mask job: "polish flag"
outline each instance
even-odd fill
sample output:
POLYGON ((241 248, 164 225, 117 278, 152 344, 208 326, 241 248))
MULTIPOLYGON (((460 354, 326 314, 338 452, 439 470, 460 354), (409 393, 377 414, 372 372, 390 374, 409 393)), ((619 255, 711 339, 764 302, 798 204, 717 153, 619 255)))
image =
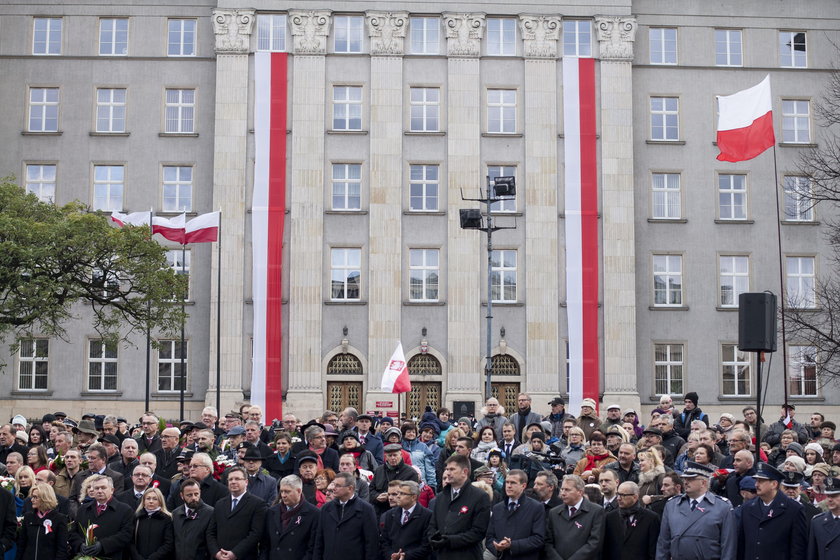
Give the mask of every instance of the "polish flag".
POLYGON ((183 244, 185 232, 185 214, 182 214, 171 219, 155 216, 152 219, 152 234, 159 234, 167 240, 183 244))
POLYGON ((124 214, 120 212, 115 211, 111 213, 110 221, 116 224, 120 227, 123 227, 127 225, 139 226, 143 225, 148 226, 149 222, 150 212, 136 212, 128 214, 124 214))
POLYGON ((200 215, 186 223, 184 242, 185 244, 194 243, 217 242, 218 236, 220 222, 220 211, 200 215))
POLYGON ((759 84, 728 96, 717 96, 719 114, 717 136, 717 142, 720 153, 716 158, 721 161, 737 162, 752 159, 774 145, 775 140, 772 117, 772 101, 769 74, 759 84))
POLYGON ((384 391, 394 393, 403 393, 411 390, 411 384, 408 369, 403 350, 402 344, 399 342, 383 374, 381 386, 384 391))

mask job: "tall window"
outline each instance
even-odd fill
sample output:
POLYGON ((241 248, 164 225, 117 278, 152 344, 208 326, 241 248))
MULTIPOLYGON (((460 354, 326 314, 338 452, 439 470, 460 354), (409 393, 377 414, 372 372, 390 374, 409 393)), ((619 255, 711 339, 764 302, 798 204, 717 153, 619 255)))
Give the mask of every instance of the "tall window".
POLYGON ((514 56, 516 53, 516 20, 512 18, 507 18, 487 17, 487 54, 501 56, 514 56))
POLYGON ((359 86, 333 86, 333 130, 362 130, 362 88, 359 86))
POLYGON ((816 348, 811 346, 789 346, 789 359, 790 363, 788 368, 789 394, 793 396, 817 396, 818 392, 818 377, 816 355, 816 348))
POLYGON ((195 132, 195 89, 167 89, 165 93, 165 133, 180 133, 187 134, 195 132))
POLYGON ((807 56, 806 33, 799 31, 780 31, 779 37, 780 67, 807 68, 807 56))
POLYGON ((683 306, 682 281, 682 255, 653 255, 653 264, 654 306, 683 306))
POLYGON ((650 28, 649 32, 650 46, 650 64, 667 64, 672 65, 677 63, 677 28, 650 28))
POLYGON ((332 165, 332 210, 360 210, 361 188, 361 164, 338 163, 332 165))
POLYGON ((88 382, 87 389, 90 391, 115 391, 117 387, 118 361, 118 349, 116 345, 106 343, 102 340, 89 340, 88 368, 88 382))
POLYGON ((786 258, 786 291, 788 302, 788 306, 801 309, 816 308, 815 279, 815 258, 810 256, 794 256, 786 258))
POLYGON ((124 166, 120 165, 94 165, 94 192, 93 209, 105 211, 121 211, 123 207, 124 175, 124 166))
POLYGON ((188 300, 190 296, 189 293, 189 280, 191 272, 191 250, 174 249, 166 251, 165 255, 168 265, 177 275, 186 277, 187 283, 186 293, 182 294, 174 294, 173 300, 188 300))
POLYGON ((491 298, 494 303, 512 303, 517 301, 517 250, 493 250, 491 258, 491 298))
POLYGON ((127 55, 128 37, 128 18, 100 18, 99 45, 99 55, 120 56, 127 55))
POLYGON ((684 349, 682 344, 654 344, 655 394, 659 395, 668 394, 683 394, 683 375, 684 349))
POLYGON ((440 46, 440 28, 441 26, 439 17, 410 17, 410 49, 412 54, 434 55, 439 54, 440 46))
POLYGON ((433 302, 439 300, 439 249, 410 249, 409 254, 409 301, 426 302, 433 302))
POLYGON ((18 359, 18 390, 47 390, 49 363, 49 339, 34 338, 21 340, 18 359))
POLYGON ((653 207, 652 216, 655 219, 677 219, 681 218, 681 205, 680 174, 676 173, 652 173, 652 203, 653 207))
POLYGON ((355 248, 332 248, 331 253, 331 300, 336 301, 360 301, 361 263, 361 249, 355 248))
MULTIPOLYGON (((487 173, 492 183, 498 177, 512 176, 516 177, 517 166, 488 166, 487 173)), ((516 197, 502 200, 491 204, 491 212, 514 212, 517 210, 516 197)))
POLYGON ((806 100, 782 100, 782 110, 783 116, 782 120, 783 142, 788 143, 810 143, 810 102, 806 100))
POLYGON ((563 20, 563 52, 564 56, 579 57, 591 57, 591 22, 587 20, 563 20))
POLYGON ((417 164, 419 165, 410 165, 409 172, 409 206, 410 210, 419 212, 426 211, 439 211, 439 169, 438 165, 417 164))
POLYGON ((189 372, 188 355, 188 341, 184 341, 183 346, 180 340, 163 340, 158 342, 160 343, 160 348, 158 352, 158 375, 157 388, 159 392, 177 391, 181 391, 182 381, 182 370, 184 382, 189 372), (183 359, 183 371, 182 368, 182 357, 183 359))
POLYGON ((363 16, 355 16, 346 15, 342 16, 334 16, 333 20, 334 30, 334 52, 339 53, 361 53, 363 41, 363 28, 364 20, 363 16))
POLYGON ((814 204, 810 182, 807 177, 799 176, 784 176, 785 219, 791 221, 797 221, 808 222, 814 220, 814 204))
POLYGON ((120 133, 125 132, 126 102, 126 89, 97 88, 96 125, 96 131, 104 133, 120 133))
POLYGON ((747 201, 746 176, 738 174, 719 174, 719 212, 721 220, 745 220, 747 217, 747 201))
POLYGON ((63 20, 60 18, 52 18, 36 17, 33 21, 33 48, 32 53, 35 55, 61 55, 62 30, 62 24, 63 20))
POLYGON ((716 66, 742 66, 743 57, 742 48, 742 31, 730 29, 715 29, 716 66))
POLYGON ((30 88, 28 130, 31 132, 58 132, 59 95, 59 88, 30 88))
POLYGON ((487 92, 488 133, 516 133, 516 90, 502 89, 489 89, 487 92))
POLYGON ((25 188, 27 192, 34 194, 43 202, 54 202, 55 197, 56 177, 56 165, 52 164, 28 164, 26 167, 26 179, 25 188))
POLYGON ((257 19, 257 51, 283 52, 286 50, 286 40, 287 18, 286 14, 258 14, 257 19))
POLYGON ((722 394, 726 396, 749 396, 751 392, 750 386, 751 382, 751 361, 748 354, 739 350, 736 344, 723 344, 721 348, 722 390, 722 394))
POLYGON ((719 301, 721 307, 728 307, 737 308, 739 303, 739 295, 749 291, 749 257, 745 256, 734 256, 728 255, 719 257, 719 269, 720 273, 719 292, 719 301))
POLYGON ((412 87, 410 90, 410 131, 415 132, 435 132, 439 131, 440 114, 440 89, 428 87, 412 87))
POLYGON ((163 176, 162 191, 163 201, 163 211, 168 212, 190 212, 192 208, 193 168, 190 166, 163 166, 162 174, 163 176))
POLYGON ((650 97, 650 104, 651 132, 651 139, 658 141, 675 141, 679 140, 679 100, 675 97, 650 97))
POLYGON ((196 20, 192 19, 170 19, 168 22, 168 48, 167 52, 168 56, 195 56, 196 52, 196 20))

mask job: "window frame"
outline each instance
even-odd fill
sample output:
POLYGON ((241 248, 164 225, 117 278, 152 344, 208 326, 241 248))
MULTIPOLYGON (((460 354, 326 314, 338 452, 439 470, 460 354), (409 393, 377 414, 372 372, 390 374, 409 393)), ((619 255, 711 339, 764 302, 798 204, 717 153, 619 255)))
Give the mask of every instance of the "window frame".
POLYGON ((60 108, 61 98, 61 88, 56 86, 29 86, 27 90, 27 117, 26 128, 27 132, 40 133, 58 133, 60 129, 60 122, 61 112, 60 108), (41 115, 37 117, 40 124, 39 128, 33 128, 33 112, 37 107, 41 115), (40 100, 34 100, 33 96, 37 92, 43 92, 40 100), (55 101, 48 100, 49 92, 55 92, 55 101), (48 123, 54 120, 55 124, 55 128, 48 128, 48 123), (54 118, 51 112, 51 107, 54 107, 54 118))
POLYGON ((128 52, 130 33, 130 25, 129 18, 125 17, 99 17, 99 24, 98 51, 98 56, 128 56, 128 52), (118 41, 119 34, 122 30, 117 29, 118 22, 125 22, 125 38, 123 52, 116 52, 122 43, 118 41), (103 34, 110 33, 110 41, 103 42, 103 34), (103 46, 111 44, 110 52, 103 52, 103 46), (107 21, 112 23, 110 30, 104 29, 104 25, 107 21))
POLYGON ((808 68, 808 47, 807 32, 803 30, 779 30, 779 52, 779 68, 793 68, 804 69, 808 68), (804 53, 801 57, 797 57, 796 52, 796 35, 801 34, 804 40, 804 53), (784 51, 787 47, 788 52, 784 51), (784 42, 787 38, 788 42, 784 42))
POLYGON ((749 255, 741 254, 718 254, 718 305, 722 308, 732 308, 737 309, 739 305, 739 294, 749 292, 751 280, 750 267, 751 264, 749 255), (724 289, 727 287, 731 287, 731 301, 725 302, 724 289), (740 271, 738 265, 743 263, 735 259, 745 259, 746 271, 740 271), (725 274, 724 270, 724 259, 731 259, 729 269, 725 274), (725 279, 729 279, 731 283, 727 286, 724 284, 725 279))
POLYGON ((165 252, 165 258, 169 268, 173 270, 177 276, 187 276, 187 288, 186 293, 183 298, 176 296, 172 301, 190 301, 191 293, 191 281, 192 249, 167 249, 165 252), (181 265, 182 261, 184 264, 183 271, 181 265))
POLYGON ((329 300, 333 302, 357 302, 362 301, 362 271, 363 267, 361 247, 331 247, 329 254, 330 261, 329 262, 330 277, 329 284, 329 300), (350 283, 354 272, 358 272, 358 277, 357 293, 355 297, 350 296, 350 283), (342 276, 341 280, 343 297, 337 297, 334 287, 337 273, 342 276), (339 251, 344 257, 341 263, 336 264, 336 257, 339 251), (358 265, 354 265, 354 261, 349 258, 353 254, 358 255, 358 265))
POLYGON ((408 195, 409 201, 408 208, 411 213, 417 213, 440 212, 441 195, 440 182, 441 177, 440 170, 440 165, 435 163, 410 163, 408 168, 409 190, 408 195), (435 195, 429 195, 429 186, 435 185, 435 195), (415 186, 419 186, 421 190, 420 194, 415 197, 414 190, 415 186), (421 171, 421 177, 416 179, 414 177, 414 170, 421 171), (419 207, 415 207, 413 201, 418 199, 421 203, 419 207), (436 178, 430 178, 429 173, 433 169, 436 178), (434 200, 434 208, 429 203, 430 200, 434 200))
POLYGON ((437 16, 411 16, 409 23, 409 39, 410 53, 414 55, 440 55, 441 24, 441 18, 437 16), (433 28, 435 35, 433 43, 428 36, 433 28), (415 37, 415 30, 421 33, 421 37, 415 37), (416 27, 420 20, 424 22, 422 26, 416 27), (427 47, 432 44, 435 45, 433 49, 427 47), (421 44, 424 48, 416 48, 421 44), (417 43, 416 39, 423 39, 417 43), (430 26, 429 22, 435 22, 430 26))
POLYGON ((721 396, 729 397, 749 397, 753 395, 752 390, 752 369, 753 355, 749 352, 742 351, 738 349, 737 343, 723 342, 720 345, 721 396), (739 390, 739 384, 746 383, 746 392, 739 390), (732 352, 732 360, 727 360, 727 353, 730 348, 732 352), (727 383, 732 383, 733 391, 727 392, 727 383), (732 380, 727 382, 727 376, 731 376, 732 380), (742 379, 744 376, 744 371, 746 371, 746 380, 742 379))
POLYGON ((785 293, 786 305, 792 309, 817 309, 816 289, 817 271, 817 260, 815 255, 785 255, 785 293), (811 260, 811 273, 803 272, 803 263, 807 260, 811 260), (797 269, 792 273, 790 265, 795 260, 797 269))
MULTIPOLYGON (((519 184, 518 169, 518 165, 514 164, 487 164, 487 177, 489 177, 491 182, 495 180, 495 178, 503 176, 513 176, 516 178, 517 194, 524 186, 519 184), (510 170, 510 175, 506 172, 510 170)), ((516 213, 518 211, 517 204, 517 196, 506 198, 497 202, 493 202, 490 206, 490 211, 494 214, 516 213)))
POLYGON ((61 56, 63 49, 63 17, 41 16, 34 16, 32 28, 32 56, 61 56), (47 22, 46 32, 43 52, 39 52, 37 48, 38 42, 37 38, 38 32, 36 28, 39 21, 43 21, 47 22), (57 41, 53 41, 50 36, 54 30, 52 29, 54 21, 58 23, 58 28, 56 32, 59 35, 57 41), (53 46, 57 46, 57 52, 53 52, 53 46))
POLYGON ((333 16, 333 53, 338 54, 360 54, 364 52, 364 16, 356 14, 339 14, 333 16), (340 51, 339 47, 339 42, 340 38, 339 33, 346 33, 346 47, 340 51), (355 41, 358 41, 358 49, 354 50, 353 46, 355 41), (358 23, 358 27, 355 26, 354 23, 358 23), (347 25, 342 25, 345 21, 347 25), (351 35, 357 34, 356 37, 351 35))
POLYGON ((105 212, 114 211, 122 212, 124 206, 126 182, 126 165, 122 163, 93 163, 92 168, 92 201, 91 208, 97 210, 105 212), (97 191, 97 186, 103 186, 107 191, 107 195, 104 200, 108 203, 102 208, 98 203, 99 197, 97 191), (97 179, 97 171, 100 167, 107 170, 107 177, 104 179, 97 179), (117 169, 121 170, 122 174, 121 180, 112 178, 112 172, 117 169), (113 203, 117 202, 117 198, 115 194, 117 186, 119 188, 118 207, 114 207, 113 203))
POLYGON ((188 88, 168 87, 164 89, 163 134, 172 135, 186 134, 191 135, 196 135, 196 129, 197 88, 188 88), (177 92, 177 100, 170 102, 169 97, 169 92, 177 92), (191 92, 192 96, 192 102, 184 101, 184 97, 187 92, 191 92), (169 126, 170 122, 177 123, 177 130, 169 130, 169 126), (170 119, 170 110, 176 111, 177 118, 170 119), (191 112, 190 117, 185 117, 185 113, 191 112), (189 127, 185 126, 189 122, 189 127))
POLYGON ((518 303, 519 299, 518 282, 519 261, 518 256, 518 250, 513 248, 492 249, 490 270, 491 278, 489 284, 491 293, 486 296, 491 300, 493 304, 509 304, 518 303), (512 253, 514 261, 513 267, 506 264, 505 257, 512 253), (509 290, 512 284, 513 297, 506 297, 506 291, 509 290), (507 281, 512 277, 513 281, 511 285, 507 281), (496 277, 500 281, 493 281, 496 277), (495 290, 497 297, 494 297, 495 290))
POLYGON ((681 172, 655 171, 651 171, 651 216, 653 220, 678 220, 682 219, 682 201, 681 176, 681 172), (672 196, 676 193, 676 199, 677 211, 676 215, 670 215, 672 211, 672 196), (676 189, 667 187, 670 183, 669 179, 676 176, 676 189), (656 187, 656 177, 663 177, 663 187, 656 187), (665 209, 665 215, 657 215, 657 206, 665 209), (657 204, 658 197, 664 199, 664 204, 657 204))
POLYGON ((110 347, 101 339, 89 339, 87 346, 87 361, 86 384, 86 392, 106 393, 118 391, 119 375, 119 346, 115 344, 110 347), (101 350, 97 356, 93 356, 93 345, 99 342, 101 350), (92 376, 92 366, 99 365, 100 369, 98 376, 92 376), (108 377, 113 377, 113 388, 106 388, 106 382, 108 377), (107 375, 108 364, 114 364, 114 375, 107 375), (91 387, 91 382, 94 381, 94 377, 99 377, 98 388, 91 387), (109 350, 113 351, 115 357, 108 357, 109 350))
POLYGON ((181 339, 165 339, 157 341, 160 346, 156 354, 156 388, 158 393, 166 394, 179 393, 181 389, 178 385, 181 379, 180 371, 181 365, 181 354, 184 358, 184 391, 187 391, 190 383, 190 339, 185 339, 180 349, 180 355, 177 351, 181 343, 181 339), (161 366, 169 365, 169 372, 167 376, 171 384, 169 389, 165 389, 161 388, 161 366), (161 353, 164 347, 168 345, 170 357, 162 357, 161 353))
POLYGON ((50 346, 50 339, 46 337, 41 337, 35 336, 19 340, 19 347, 17 353, 17 364, 16 371, 17 377, 15 385, 16 391, 29 392, 43 392, 49 390, 50 374, 49 356, 50 346), (29 364, 31 368, 31 374, 24 375, 22 369, 25 364, 29 364), (39 354, 39 343, 46 343, 46 354, 39 354), (22 381, 23 376, 31 377, 31 381, 26 388, 23 386, 22 381), (46 364, 46 373, 38 373, 38 364, 46 364), (31 343, 31 353, 27 350, 27 355, 24 355, 24 348, 31 343), (38 380, 39 376, 43 381, 43 387, 38 387, 38 380))
POLYGON ((590 58, 593 56, 592 51, 592 21, 583 19, 563 19, 562 23, 563 45, 563 57, 590 58), (585 24, 586 29, 585 32, 581 32, 585 24), (586 37, 586 41, 581 41, 582 37, 586 37), (573 38, 573 41, 567 41, 567 38, 573 38), (588 52, 580 52, 584 50, 588 52))
POLYGON ((95 122, 94 129, 96 133, 103 134, 124 134, 127 129, 126 125, 127 103, 127 88, 121 87, 97 87, 95 91, 95 122), (109 92, 109 99, 103 102, 100 98, 100 92, 109 92), (105 121, 108 123, 107 130, 103 130, 100 126, 100 121, 105 121), (114 101, 117 92, 122 92, 122 101, 114 101), (114 122, 122 121, 122 128, 115 130, 114 122), (107 111, 107 117, 104 119, 100 117, 100 111, 104 109, 107 111), (120 112, 122 113, 121 117, 118 115, 114 116, 120 112))
POLYGON ((685 296, 683 255, 680 253, 673 253, 665 252, 663 253, 653 253, 651 262, 653 306, 659 308, 680 308, 685 307, 685 296), (662 289, 657 290, 657 276, 661 276, 665 278, 664 285, 664 292, 666 296, 665 303, 657 303, 657 293, 662 291, 662 289), (657 258, 665 258, 666 267, 663 272, 657 273, 657 258), (676 259, 679 264, 679 271, 671 271, 672 259, 676 259), (671 294, 679 294, 679 301, 673 304, 671 294), (678 288, 672 288, 672 282, 675 277, 679 280, 678 288))
POLYGON ((816 347, 805 344, 788 344, 788 372, 789 394, 793 397, 820 397, 820 373, 818 365, 818 352, 816 347), (809 393, 804 390, 805 384, 810 382, 813 383, 814 389, 813 393, 809 393), (813 354, 814 358, 813 361, 804 361, 800 358, 806 358, 808 354, 813 354), (813 368, 813 375, 810 381, 807 368, 813 368), (794 388, 793 382, 797 384, 799 391, 789 390, 794 388), (799 369, 800 374, 797 375, 794 370, 799 369), (801 378, 801 382, 794 381, 801 378), (807 352, 808 348, 812 352, 807 352))
POLYGON ((161 167, 161 207, 163 212, 192 212, 193 203, 195 168, 192 164, 183 164, 163 163, 161 167), (167 197, 167 187, 174 188, 176 205, 174 206, 167 206, 167 200, 174 197, 167 197), (189 203, 186 207, 182 207, 180 203, 183 198, 181 190, 185 188, 189 188, 189 203), (167 180, 167 169, 175 169, 176 176, 174 180, 167 180), (182 179, 181 174, 184 169, 189 169, 189 180, 182 179))
POLYGON ((518 120, 517 115, 517 89, 513 88, 486 88, 486 106, 487 116, 486 125, 488 134, 508 135, 517 133, 518 120), (512 102, 506 98, 508 94, 512 94, 513 98, 512 102), (498 91, 499 97, 498 101, 493 99, 498 91), (494 113, 497 114, 495 121, 497 125, 494 129, 494 113), (508 125, 512 120, 512 129, 508 129, 508 125))
POLYGON ((720 67, 743 67, 743 61, 744 57, 743 48, 743 30, 730 28, 714 28, 715 40, 715 66, 720 67), (733 45, 737 45, 738 52, 733 52, 733 45), (737 34, 737 41, 733 41, 733 34, 737 34), (740 59, 736 62, 732 61, 733 56, 740 59), (722 56, 725 62, 719 61, 722 56), (723 34, 722 41, 720 34, 723 34))
POLYGON ((260 52, 287 52, 288 28, 288 16, 284 13, 261 13, 257 15, 257 27, 255 51, 260 52), (275 46, 275 41, 282 40, 282 46, 275 46), (282 38, 275 35, 282 29, 282 38), (275 20, 282 19, 282 25, 275 20), (267 48, 261 45, 267 42, 268 44, 267 48), (263 34, 267 32, 267 36, 263 34))
POLYGON ((433 133, 440 132, 441 118, 441 87, 409 86, 409 131, 415 133, 433 133), (435 92, 437 96, 437 100, 429 100, 429 92, 435 92), (415 127, 415 118, 423 125, 418 128, 415 127), (414 92, 420 93, 420 99, 415 100, 414 92))
POLYGON ((343 132, 358 132, 363 130, 364 104, 364 89, 363 85, 337 84, 333 85, 332 108, 332 130, 343 132), (339 116, 339 107, 344 107, 345 116, 339 116), (346 91, 343 98, 339 98, 338 95, 342 89, 346 91), (351 94, 358 90, 358 99, 353 98, 351 94), (354 121, 358 118, 358 127, 353 127, 354 121), (358 108, 358 116, 353 114, 354 108, 358 108), (344 127, 339 127, 335 125, 343 123, 344 127))
POLYGON ((782 123, 781 127, 782 135, 782 143, 787 144, 809 144, 812 142, 811 125, 811 101, 808 99, 782 99, 782 123), (789 140, 787 136, 789 132, 793 132, 793 139, 789 140), (807 111, 803 113, 798 112, 802 107, 802 103, 807 111), (800 126, 803 122, 807 125, 804 131, 800 126), (791 107, 787 104, 793 104, 792 111, 786 110, 791 107), (808 137, 803 139, 799 136, 804 134, 808 137), (793 128, 788 127, 789 124, 794 124, 793 128))
POLYGON ((57 184, 57 163, 26 162, 24 165, 24 187, 27 193, 35 194, 42 202, 54 203, 57 184), (53 178, 51 182, 44 178, 44 169, 50 167, 53 169, 53 178), (44 198, 43 194, 43 185, 52 185, 52 196, 44 198), (39 168, 39 176, 35 179, 30 179, 30 168, 39 168), (35 191, 30 185, 42 185, 35 191))
POLYGON ((197 57, 198 31, 197 19, 193 18, 180 18, 172 17, 167 19, 166 48, 167 57, 197 57), (190 31, 184 27, 187 22, 191 22, 193 29, 190 31), (171 40, 173 32, 177 35, 178 40, 175 44, 171 40), (173 29, 172 25, 176 23, 180 23, 179 29, 173 29), (186 38, 192 33, 192 40, 190 44, 186 38), (172 47, 177 45, 177 52, 173 52, 172 47), (187 46, 191 46, 191 51, 187 53, 187 46))
POLYGON ((652 65, 677 65, 679 58, 678 38, 679 36, 677 27, 659 26, 654 27, 650 27, 648 36, 649 40, 649 63, 652 65), (668 43, 673 43, 673 51, 668 50, 668 43), (666 37, 667 32, 673 32, 673 38, 666 37), (660 37, 654 37, 658 33, 660 37))
POLYGON ((653 370, 654 376, 653 383, 654 395, 659 396, 666 394, 671 395, 682 394, 685 386, 686 370, 686 344, 683 342, 677 342, 655 341, 653 344, 653 370), (662 381, 667 385, 665 393, 658 390, 658 384, 660 380, 657 369, 659 367, 664 367, 666 375, 662 381), (665 360, 657 360, 657 347, 666 347, 665 360), (680 360, 672 359, 672 356, 678 347, 680 351, 680 360), (671 374, 675 368, 679 368, 679 375, 671 374), (679 390, 673 385, 679 382, 679 390))
POLYGON ((679 142, 681 130, 680 123, 680 98, 677 96, 659 95, 650 95, 649 100, 650 130, 649 130, 651 142, 679 142), (676 108, 671 110, 668 106, 670 100, 676 102, 676 108), (657 137, 654 131, 661 128, 661 137, 657 137), (675 124, 669 124, 669 117, 675 117, 675 124), (656 102, 661 102, 662 108, 655 108, 656 102), (675 130, 675 136, 671 137, 669 130, 675 130), (660 125, 655 124, 657 120, 663 121, 660 125))
POLYGON ((718 192, 718 218, 722 221, 745 221, 749 219, 748 192, 748 181, 746 173, 717 173, 718 192), (740 177, 742 187, 739 190, 737 182, 740 177), (724 208, 728 209, 729 215, 724 215, 724 208), (738 209, 741 209, 742 214, 738 215, 738 209), (728 204, 724 204, 725 200, 728 200, 728 204), (727 184, 723 184, 726 179, 727 184), (742 200, 738 203, 739 198, 742 200))
POLYGON ((439 248, 427 247, 420 247, 418 248, 409 248, 409 255, 408 270, 409 274, 408 283, 408 293, 410 302, 424 303, 439 302, 441 286, 440 275, 441 252, 439 248), (415 281, 415 275, 418 275, 419 289, 422 296, 418 298, 413 297, 415 281), (415 266, 413 257, 418 252, 422 255, 421 264, 415 266), (436 260, 436 264, 428 264, 428 256, 434 253, 436 260), (432 287, 429 277, 434 274, 437 277, 432 287))
POLYGON ((509 57, 516 56, 518 40, 517 23, 515 18, 511 17, 496 16, 486 17, 485 30, 485 36, 486 44, 485 51, 487 56, 498 56, 509 57), (494 28, 497 23, 498 27, 494 28))
POLYGON ((803 223, 816 222, 815 211, 815 204, 808 195, 799 194, 806 190, 810 193, 813 192, 812 184, 806 176, 796 175, 784 175, 783 180, 784 210, 784 221, 803 223), (788 212, 791 205, 795 207, 795 213, 788 212), (807 203, 807 208, 802 209, 803 201, 807 203), (805 190, 800 186, 803 181, 805 184, 805 190), (789 180, 793 180, 794 185, 790 185, 789 180))
POLYGON ((332 211, 350 212, 357 212, 361 210, 362 194, 362 164, 357 162, 333 162, 331 165, 331 207, 332 211), (344 200, 344 207, 336 206, 336 185, 343 185, 343 194, 338 195, 344 200), (353 184, 357 185, 355 197, 357 200, 357 206, 353 207, 349 204, 353 197, 351 194, 353 184), (350 169, 355 167, 358 171, 358 178, 351 177, 350 169), (335 172, 339 169, 343 169, 344 173, 342 177, 337 177, 335 172))

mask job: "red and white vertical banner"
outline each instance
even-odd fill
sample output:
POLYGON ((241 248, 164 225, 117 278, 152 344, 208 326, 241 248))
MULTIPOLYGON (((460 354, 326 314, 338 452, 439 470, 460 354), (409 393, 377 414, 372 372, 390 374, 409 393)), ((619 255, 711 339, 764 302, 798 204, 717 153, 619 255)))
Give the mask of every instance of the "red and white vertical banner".
POLYGON ((597 404, 599 398, 598 288, 599 278, 598 206, 596 120, 595 72, 594 59, 563 57, 563 104, 564 126, 565 194, 566 299, 567 305, 569 357, 569 410, 576 414, 583 398, 593 398, 597 404))
POLYGON ((251 403, 262 406, 265 423, 282 418, 282 361, 281 357, 282 339, 282 258, 286 189, 287 79, 287 53, 258 52, 255 56, 255 101, 254 118, 255 140, 255 166, 252 215, 253 291, 253 358, 251 388, 251 403))

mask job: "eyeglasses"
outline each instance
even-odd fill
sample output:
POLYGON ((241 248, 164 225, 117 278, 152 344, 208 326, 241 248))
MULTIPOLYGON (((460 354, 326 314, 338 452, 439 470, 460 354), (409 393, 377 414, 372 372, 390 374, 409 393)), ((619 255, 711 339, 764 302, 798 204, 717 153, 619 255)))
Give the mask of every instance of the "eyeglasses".
POLYGON ((629 493, 617 493, 616 495, 619 497, 628 497, 635 496, 635 494, 629 493))
POLYGON ((151 478, 151 475, 140 473, 134 473, 133 472, 132 477, 143 478, 151 478))

